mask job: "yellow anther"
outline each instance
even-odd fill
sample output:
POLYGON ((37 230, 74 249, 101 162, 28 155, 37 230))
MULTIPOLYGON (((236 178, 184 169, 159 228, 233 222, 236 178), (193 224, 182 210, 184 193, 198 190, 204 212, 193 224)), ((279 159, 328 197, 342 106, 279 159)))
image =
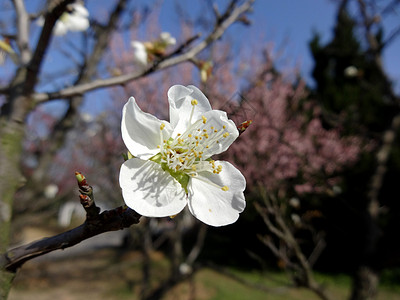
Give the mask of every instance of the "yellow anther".
POLYGON ((226 127, 227 126, 223 125, 223 129, 226 129, 226 127))
POLYGON ((218 131, 219 130, 215 129, 214 132, 217 133, 218 131))
POLYGON ((157 148, 160 148, 160 145, 157 145, 157 148))
POLYGON ((192 136, 192 134, 188 134, 188 137, 191 138, 192 136))
POLYGON ((192 105, 194 106, 198 104, 198 101, 195 99, 194 98, 191 102, 192 105))
POLYGON ((223 186, 221 189, 224 191, 228 191, 230 189, 226 186, 223 186))
POLYGON ((196 171, 196 165, 192 165, 192 170, 195 171, 196 171))
POLYGON ((179 134, 178 132, 177 136, 181 136, 180 132, 179 134))
POLYGON ((202 116, 203 124, 206 124, 207 118, 204 116, 202 116))
POLYGON ((165 128, 165 124, 163 122, 160 126, 160 130, 163 130, 165 128))
POLYGON ((203 129, 203 132, 207 132, 207 129, 203 129))
POLYGON ((223 134, 224 139, 225 138, 229 136, 229 133, 227 132, 223 134))

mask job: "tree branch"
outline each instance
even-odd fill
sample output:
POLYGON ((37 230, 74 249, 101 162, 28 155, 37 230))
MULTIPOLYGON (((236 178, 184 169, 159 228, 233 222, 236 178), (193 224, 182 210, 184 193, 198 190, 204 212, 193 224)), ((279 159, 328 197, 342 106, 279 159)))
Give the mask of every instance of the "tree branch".
POLYGON ((29 16, 25 8, 24 2, 21 0, 14 0, 13 2, 15 9, 16 13, 17 25, 17 43, 20 54, 19 61, 20 64, 24 65, 29 62, 31 56, 31 52, 29 48, 29 28, 30 24, 29 20, 29 16))
POLYGON ((73 2, 73 0, 60 0, 58 1, 53 1, 49 7, 48 13, 46 15, 44 24, 34 53, 27 67, 27 71, 23 95, 30 95, 33 91, 38 79, 39 71, 52 36, 52 30, 56 22, 65 10, 67 5, 73 2))
POLYGON ((123 207, 119 207, 99 213, 100 209, 95 204, 92 189, 87 183, 85 178, 81 173, 76 173, 78 184, 80 191, 80 200, 87 214, 86 220, 82 225, 70 230, 52 237, 42 239, 10 250, 0 256, 0 269, 14 272, 26 262, 31 259, 59 249, 63 249, 74 246, 82 241, 105 232, 111 231, 115 231, 130 227, 131 225, 139 223, 141 216, 137 213, 129 208, 123 207))
POLYGON ((91 82, 69 87, 59 91, 47 93, 39 93, 32 95, 36 104, 59 98, 67 98, 76 95, 81 95, 85 93, 96 89, 119 85, 138 79, 144 76, 157 71, 171 67, 178 64, 192 59, 203 50, 209 46, 213 42, 219 39, 226 30, 231 25, 239 19, 241 15, 249 10, 254 0, 248 0, 233 10, 231 14, 226 15, 224 19, 217 23, 213 31, 202 41, 194 47, 179 55, 171 57, 168 57, 154 63, 151 67, 144 71, 130 73, 105 79, 98 79, 91 82))

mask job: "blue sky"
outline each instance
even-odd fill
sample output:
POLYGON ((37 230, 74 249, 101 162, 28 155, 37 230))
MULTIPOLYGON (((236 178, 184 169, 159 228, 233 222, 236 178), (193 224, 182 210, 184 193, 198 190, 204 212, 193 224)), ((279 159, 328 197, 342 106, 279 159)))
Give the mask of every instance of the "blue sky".
MULTIPOLYGON (((310 74, 313 65, 313 61, 308 48, 308 43, 312 37, 314 32, 320 33, 323 42, 329 41, 332 37, 333 29, 335 24, 336 12, 336 5, 330 0, 258 0, 255 4, 254 14, 253 17, 255 30, 264 30, 267 37, 269 36, 277 42, 287 37, 288 41, 288 54, 301 63, 302 74, 310 80, 310 74)), ((389 74, 395 83, 398 90, 400 79, 400 62, 399 58, 400 48, 400 35, 397 40, 384 53, 384 64, 389 74)), ((400 24, 400 18, 398 15, 384 21, 388 32, 400 24)))
MULTIPOLYGON (((253 26, 247 27, 240 25, 235 25, 229 30, 228 34, 239 38, 242 42, 244 47, 258 42, 263 43, 274 42, 277 49, 284 49, 284 56, 289 66, 299 66, 304 77, 311 83, 310 75, 313 63, 308 47, 308 43, 312 37, 314 32, 319 32, 326 43, 331 37, 336 15, 336 5, 330 0, 256 0, 254 4, 254 10, 249 16, 253 26)), ((178 1, 174 0, 154 1, 145 1, 141 0, 133 3, 161 3, 159 19, 162 30, 178 34, 180 25, 176 11, 176 3, 184 7, 194 16, 198 15, 202 5, 209 1, 178 1)), ((400 82, 400 61, 397 56, 400 51, 400 36, 396 43, 392 45, 384 54, 384 62, 390 75, 395 82, 400 82)), ((115 1, 105 0, 85 0, 86 6, 93 12, 106 14, 110 9, 115 1)), ((36 10, 44 0, 25 0, 30 11, 36 10)), ((49 53, 48 58, 48 67, 52 68, 57 66, 53 63, 59 61, 49 53)), ((400 24, 399 17, 387 21, 388 28, 393 28, 394 25, 400 24)), ((54 38, 52 46, 63 44, 62 38, 54 38)), ((224 7, 229 0, 216 0, 217 5, 224 7)), ((80 36, 73 32, 71 38, 75 39, 80 36)), ((5 70, 0 68, 0 76, 5 70)), ((2 2, 7 0, 0 0, 2 2)))
MULTIPOLYGON (((299 66, 304 77, 310 83, 312 83, 311 74, 313 62, 308 46, 314 32, 318 32, 321 36, 323 43, 328 42, 332 37, 333 29, 335 24, 336 12, 336 5, 334 1, 329 0, 256 0, 254 4, 254 10, 249 16, 252 22, 252 27, 247 27, 236 25, 230 29, 229 34, 241 38, 244 43, 254 43, 258 38, 261 43, 274 42, 279 49, 284 48, 284 55, 288 64, 299 66)), ((384 53, 384 63, 389 74, 399 89, 400 75, 400 61, 397 54, 400 53, 400 35, 396 42, 391 45, 384 53)), ((164 27, 161 29, 173 32, 176 30, 174 22, 176 19, 175 4, 175 0, 165 0, 162 5, 160 16, 160 24, 164 27)), ((192 1, 183 1, 179 4, 187 8, 192 9, 192 15, 198 14, 200 2, 192 1)), ((389 32, 396 26, 400 25, 399 16, 395 16, 390 19, 385 19, 385 25, 389 32)), ((219 6, 224 7, 228 1, 226 0, 219 0, 215 1, 219 6)))

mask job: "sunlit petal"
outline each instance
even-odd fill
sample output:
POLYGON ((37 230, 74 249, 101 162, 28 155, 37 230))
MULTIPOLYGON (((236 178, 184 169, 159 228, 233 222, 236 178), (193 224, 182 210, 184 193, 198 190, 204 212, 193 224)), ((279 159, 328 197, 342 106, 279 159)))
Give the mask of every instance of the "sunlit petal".
POLYGON ((167 172, 163 171, 160 165, 152 161, 147 161, 134 158, 127 161, 121 166, 119 179, 122 192, 126 205, 142 215, 150 217, 164 217, 178 214, 187 204, 186 194, 180 184, 167 172))
POLYGON ((178 133, 183 133, 190 124, 196 120, 200 119, 203 114, 208 111, 212 109, 210 104, 208 100, 202 92, 196 87, 190 85, 186 87, 181 85, 174 85, 169 89, 168 94, 168 98, 170 106, 170 121, 172 126, 175 130, 173 136, 174 136, 178 133), (192 100, 197 100, 197 105, 193 106, 192 104, 192 100))
POLYGON ((222 165, 222 170, 220 174, 215 174, 207 172, 203 172, 199 173, 198 177, 192 177, 188 187, 188 206, 190 211, 196 218, 205 223, 212 226, 221 226, 233 223, 238 219, 239 215, 244 209, 246 205, 244 194, 244 190, 246 185, 244 176, 234 166, 227 162, 219 161, 215 163, 222 165))
POLYGON ((139 107, 132 96, 124 106, 121 126, 122 136, 124 142, 129 151, 135 156, 142 159, 148 159, 160 152, 158 147, 162 142, 164 137, 168 139, 172 131, 172 129, 169 123, 164 121, 161 121, 153 115, 143 112, 139 107), (161 132, 160 128, 161 124, 165 124, 164 128, 161 132))

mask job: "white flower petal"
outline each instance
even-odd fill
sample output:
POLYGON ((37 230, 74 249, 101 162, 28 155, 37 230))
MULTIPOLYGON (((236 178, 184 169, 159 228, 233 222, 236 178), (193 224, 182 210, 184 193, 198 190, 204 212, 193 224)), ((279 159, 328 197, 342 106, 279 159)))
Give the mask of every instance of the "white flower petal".
POLYGON ((72 4, 73 10, 72 14, 75 15, 82 17, 88 18, 89 16, 89 12, 85 6, 79 3, 72 4))
POLYGON ((175 45, 176 43, 176 39, 174 37, 173 38, 169 32, 162 32, 160 35, 160 40, 164 42, 167 45, 175 45))
POLYGON ((63 21, 58 20, 55 24, 53 30, 53 34, 56 36, 62 36, 66 34, 68 30, 68 28, 63 21))
POLYGON ((169 123, 165 121, 162 121, 150 114, 143 112, 139 107, 132 96, 125 105, 123 109, 122 121, 121 126, 122 138, 126 146, 133 156, 143 159, 148 159, 161 151, 157 146, 162 144, 163 139, 168 139, 172 133, 172 129, 169 123), (160 127, 162 123, 166 125, 161 132, 160 127))
POLYGON ((191 103, 194 98, 199 103, 195 106, 192 117, 192 124, 194 120, 198 120, 206 112, 212 110, 211 106, 208 100, 202 92, 196 87, 190 85, 186 87, 181 85, 174 85, 169 89, 168 94, 168 98, 170 106, 170 122, 173 128, 175 128, 173 136, 174 136, 178 133, 183 133, 190 124, 189 123, 190 118, 193 106, 191 103))
POLYGON ((138 41, 133 41, 132 40, 131 45, 133 49, 134 61, 140 65, 141 66, 147 66, 148 62, 148 55, 145 47, 143 43, 138 41))
POLYGON ((125 162, 121 167, 119 180, 124 200, 127 206, 144 216, 153 217, 163 217, 176 215, 186 206, 187 202, 185 191, 177 181, 167 172, 163 171, 160 165, 152 161, 146 161, 134 158, 125 162))
POLYGON ((77 15, 71 14, 68 18, 67 22, 65 22, 66 27, 67 25, 68 30, 75 32, 84 31, 86 31, 89 27, 90 26, 89 21, 87 18, 77 15))
POLYGON ((208 172, 201 172, 198 177, 192 177, 188 185, 188 207, 192 214, 198 219, 206 224, 213 226, 221 226, 233 223, 238 219, 239 215, 244 209, 246 205, 244 194, 244 190, 246 185, 245 179, 239 170, 229 163, 222 161, 216 161, 216 164, 222 165, 222 170, 220 174, 215 174, 208 172), (226 186, 230 189, 224 191, 219 187, 226 186))

